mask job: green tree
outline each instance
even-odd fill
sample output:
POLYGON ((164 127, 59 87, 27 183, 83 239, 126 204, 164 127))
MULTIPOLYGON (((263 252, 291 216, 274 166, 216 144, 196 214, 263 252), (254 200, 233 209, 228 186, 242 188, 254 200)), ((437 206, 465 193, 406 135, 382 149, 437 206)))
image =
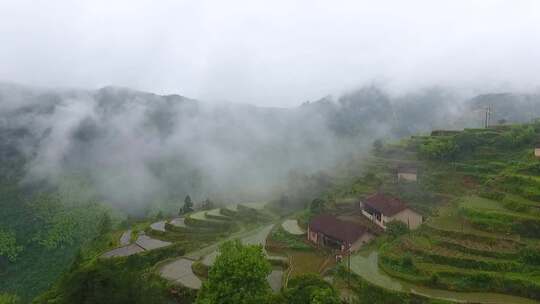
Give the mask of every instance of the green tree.
POLYGON ((409 229, 407 225, 401 221, 393 220, 386 225, 386 231, 390 236, 394 237, 394 238, 405 234, 408 233, 409 229))
POLYGON ((188 195, 187 195, 184 200, 184 206, 181 208, 179 213, 180 215, 188 213, 193 211, 193 203, 191 197, 188 195))
POLYGON ((319 198, 315 198, 311 203, 310 207, 310 211, 314 214, 318 214, 324 212, 325 208, 325 201, 319 198))
POLYGON ((438 139, 432 139, 426 143, 420 145, 419 151, 421 156, 428 159, 439 160, 453 160, 456 156, 458 152, 458 146, 453 138, 449 139, 438 139))
POLYGON ((213 209, 214 208, 214 204, 211 200, 207 198, 202 204, 202 209, 207 210, 213 209))
POLYGON ((231 304, 258 304, 267 300, 271 294, 271 290, 266 278, 271 271, 271 266, 267 260, 261 246, 251 245, 245 246, 238 240, 226 242, 219 247, 219 254, 215 261, 214 265, 209 272, 208 280, 204 282, 196 301, 197 304, 212 304, 216 303, 231 304))
POLYGON ((524 263, 532 265, 540 265, 540 248, 529 246, 526 247, 520 250, 520 257, 523 262, 524 263))
POLYGON ((112 221, 110 216, 108 212, 104 212, 101 218, 99 225, 99 230, 98 230, 100 235, 106 234, 112 230, 112 221))
POLYGON ((0 230, 0 256, 7 258, 9 261, 14 262, 17 258, 20 253, 23 249, 23 247, 17 244, 15 234, 11 231, 0 230))
POLYGON ((20 303, 19 299, 17 296, 9 294, 4 293, 0 293, 0 304, 15 304, 20 303))
POLYGON ((340 304, 340 299, 338 293, 332 286, 332 285, 324 280, 318 274, 304 274, 293 278, 289 281, 287 289, 283 292, 286 303, 303 304, 340 304))

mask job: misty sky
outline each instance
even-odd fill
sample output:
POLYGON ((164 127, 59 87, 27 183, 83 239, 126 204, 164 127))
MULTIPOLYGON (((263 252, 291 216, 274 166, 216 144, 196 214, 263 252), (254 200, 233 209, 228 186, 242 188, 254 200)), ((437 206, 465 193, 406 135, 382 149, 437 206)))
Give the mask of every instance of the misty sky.
POLYGON ((540 0, 441 1, 245 1, 109 1, 0 0, 0 81, 16 82, 33 85, 87 88, 92 89, 108 85, 124 86, 160 93, 176 93, 198 99, 278 106, 290 106, 371 83, 377 83, 397 92, 424 86, 441 85, 471 90, 538 90, 540 81, 540 0))

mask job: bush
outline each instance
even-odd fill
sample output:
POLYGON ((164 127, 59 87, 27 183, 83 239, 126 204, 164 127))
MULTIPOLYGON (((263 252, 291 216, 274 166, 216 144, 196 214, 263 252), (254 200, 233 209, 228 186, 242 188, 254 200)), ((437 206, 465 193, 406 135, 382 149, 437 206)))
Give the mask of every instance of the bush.
POLYGON ((413 259, 412 258, 410 254, 406 254, 402 259, 401 263, 404 268, 409 268, 409 269, 414 267, 413 259))
POLYGON ((315 304, 319 303, 323 304, 341 304, 339 295, 332 285, 324 280, 319 275, 313 274, 303 274, 291 279, 288 283, 287 288, 283 293, 284 297, 288 303, 303 304, 315 304))
POLYGON ((488 190, 483 190, 478 192, 478 195, 481 197, 497 201, 501 201, 506 198, 504 197, 506 196, 504 193, 496 191, 488 190))
POLYGON ((526 247, 520 251, 520 257, 523 263, 534 265, 540 265, 540 248, 526 247))
POLYGON ((505 208, 516 212, 525 212, 529 211, 530 207, 527 205, 513 199, 506 197, 502 201, 505 208))
POLYGON ((437 286, 439 283, 440 278, 438 274, 437 273, 433 273, 430 278, 430 282, 433 286, 437 286))
POLYGON ((20 303, 19 299, 17 296, 3 293, 0 293, 0 304, 16 304, 20 303))
POLYGON ((406 224, 400 221, 394 220, 386 224, 387 229, 386 230, 386 231, 391 237, 396 238, 409 232, 409 229, 406 224))
POLYGON ((0 257, 6 257, 10 262, 15 262, 19 254, 22 252, 23 248, 22 246, 18 245, 14 233, 10 231, 5 231, 0 229, 0 257))
POLYGON ((512 226, 512 229, 514 232, 526 237, 536 238, 540 238, 540 222, 539 220, 527 219, 528 220, 523 220, 515 222, 512 226))
POLYGON ((200 277, 204 278, 208 278, 209 268, 209 267, 204 264, 200 261, 199 261, 192 263, 192 269, 194 274, 200 277))

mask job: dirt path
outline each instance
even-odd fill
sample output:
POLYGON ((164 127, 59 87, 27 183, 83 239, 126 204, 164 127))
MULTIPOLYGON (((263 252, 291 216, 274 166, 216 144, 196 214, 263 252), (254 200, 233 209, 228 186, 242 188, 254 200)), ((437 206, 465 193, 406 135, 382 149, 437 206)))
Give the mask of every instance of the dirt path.
MULTIPOLYGON (((266 226, 250 231, 242 237, 234 237, 231 239, 238 238, 241 240, 243 244, 248 245, 264 245, 266 239, 268 235, 274 226, 273 224, 266 226)), ((202 263, 208 266, 212 266, 217 256, 217 252, 218 246, 214 246, 212 252, 208 253, 203 259, 202 263)))
POLYGON ((289 219, 287 220, 285 220, 282 224, 283 229, 289 233, 295 235, 302 235, 306 233, 299 227, 298 222, 297 220, 289 219))
POLYGON ((131 237, 131 230, 127 230, 121 237, 120 244, 126 242, 123 246, 109 251, 101 255, 101 257, 106 258, 128 256, 139 253, 145 251, 153 250, 159 248, 171 245, 171 243, 151 238, 143 234, 138 237, 134 244, 129 244, 131 237))
MULTIPOLYGON (((217 250, 222 243, 229 240, 236 239, 240 239, 249 241, 250 239, 255 240, 259 240, 259 244, 260 243, 264 242, 265 238, 261 241, 260 241, 266 230, 267 230, 266 235, 269 233, 274 224, 270 224, 272 225, 259 227, 255 229, 246 231, 240 231, 233 234, 226 238, 226 239, 211 245, 192 252, 186 254, 186 257, 196 260, 202 258, 211 253, 217 250)), ((249 242, 246 244, 254 244, 249 242)))
POLYGON ((180 258, 162 267, 159 272, 161 276, 169 280, 182 284, 182 285, 192 289, 200 289, 202 285, 201 280, 193 273, 192 268, 193 261, 185 258, 180 258))
POLYGON ((136 241, 136 244, 143 248, 145 250, 151 250, 171 245, 172 243, 155 239, 154 239, 143 234, 144 235, 140 235, 136 241))
POLYGON ((158 231, 164 232, 166 231, 165 228, 166 221, 164 220, 162 221, 160 221, 153 223, 150 225, 151 229, 158 231))
POLYGON ((127 245, 122 247, 111 250, 103 254, 101 257, 106 258, 129 256, 135 254, 145 251, 144 249, 136 244, 130 244, 132 245, 127 245))
POLYGON ((274 270, 268 275, 267 280, 269 282, 270 286, 274 292, 278 292, 281 288, 282 286, 283 270, 274 270))
POLYGON ((409 292, 436 299, 451 301, 459 303, 466 303, 468 302, 490 304, 533 304, 539 302, 530 299, 514 296, 495 293, 471 292, 457 292, 430 288, 422 286, 417 286, 410 283, 399 280, 389 276, 379 269, 378 264, 378 252, 374 250, 373 251, 362 253, 352 256, 351 261, 351 271, 359 275, 368 282, 381 287, 401 292, 409 292))
MULTIPOLYGON (((193 289, 199 289, 201 285, 200 279, 194 274, 191 267, 194 260, 203 259, 203 263, 209 266, 213 264, 217 255, 217 251, 220 244, 228 240, 240 238, 244 244, 264 244, 267 236, 275 225, 271 224, 247 231, 238 232, 230 236, 226 239, 222 241, 212 245, 189 253, 184 256, 162 266, 159 270, 160 275, 169 280, 176 282, 193 289)), ((273 290, 279 290, 281 282, 281 276, 278 270, 274 270, 267 278, 273 290)))
POLYGON ((120 246, 125 246, 130 244, 132 231, 130 230, 128 230, 124 232, 121 237, 119 243, 120 246))

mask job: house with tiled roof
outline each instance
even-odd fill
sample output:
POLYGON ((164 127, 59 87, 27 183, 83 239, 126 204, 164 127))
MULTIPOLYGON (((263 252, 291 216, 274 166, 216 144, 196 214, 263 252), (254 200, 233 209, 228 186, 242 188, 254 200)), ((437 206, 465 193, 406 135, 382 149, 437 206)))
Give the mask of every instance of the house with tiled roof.
POLYGON ((410 229, 414 229, 420 226, 423 222, 423 218, 420 214, 409 208, 405 202, 398 198, 387 195, 376 193, 362 200, 359 204, 362 214, 384 229, 386 229, 386 225, 390 222, 396 220, 405 223, 410 229))
POLYGON ((336 250, 339 253, 353 252, 359 249, 364 244, 370 241, 375 236, 369 232, 367 228, 356 223, 341 220, 332 215, 324 214, 315 217, 309 222, 307 234, 308 241, 309 241, 317 245, 336 250))

